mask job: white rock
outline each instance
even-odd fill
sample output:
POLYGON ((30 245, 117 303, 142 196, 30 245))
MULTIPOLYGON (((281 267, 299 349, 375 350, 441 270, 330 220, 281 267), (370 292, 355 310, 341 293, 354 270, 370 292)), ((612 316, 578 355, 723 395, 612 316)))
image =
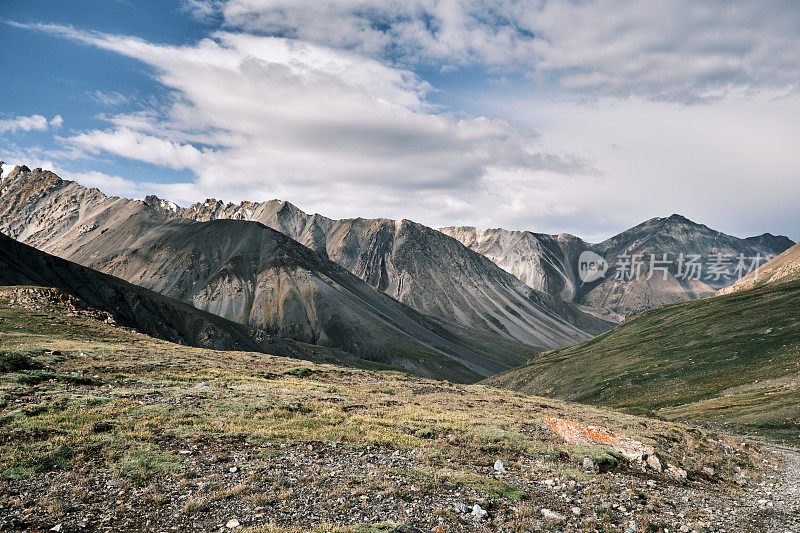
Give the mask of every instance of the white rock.
POLYGON ((554 511, 545 508, 541 508, 541 513, 544 518, 548 520, 559 521, 563 521, 567 518, 563 515, 554 511))
POLYGON ((240 522, 236 519, 231 519, 226 523, 226 527, 229 529, 239 528, 240 526, 240 522))
POLYGON ((572 507, 571 510, 574 516, 579 516, 581 515, 581 509, 578 507, 572 507))
POLYGON ((229 470, 230 473, 234 473, 238 472, 238 467, 234 466, 232 467, 230 467, 229 470))
POLYGON ((506 472, 506 468, 505 468, 503 463, 499 458, 494 464, 494 470, 499 473, 504 473, 506 472))
POLYGON ((58 533, 63 531, 63 524, 60 524, 60 523, 50 528, 50 532, 51 531, 58 533))
POLYGON ((478 520, 482 520, 488 517, 488 512, 482 508, 478 504, 474 504, 471 514, 474 519, 478 520))

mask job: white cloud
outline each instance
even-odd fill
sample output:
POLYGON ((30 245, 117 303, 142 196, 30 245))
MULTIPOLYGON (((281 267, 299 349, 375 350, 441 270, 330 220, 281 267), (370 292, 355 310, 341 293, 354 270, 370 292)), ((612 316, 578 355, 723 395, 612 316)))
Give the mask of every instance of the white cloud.
POLYGON ((106 107, 114 107, 123 104, 128 103, 130 98, 116 91, 106 92, 96 90, 87 94, 93 101, 97 102, 106 107))
POLYGON ((221 8, 224 3, 222 0, 180 0, 180 2, 182 9, 196 19, 201 21, 205 21, 219 14, 221 8))
POLYGON ((133 57, 155 67, 158 79, 176 92, 165 114, 156 109, 110 117, 111 128, 94 130, 67 137, 64 143, 92 154, 109 153, 178 170, 187 169, 197 176, 196 182, 165 189, 171 199, 182 201, 198 200, 212 195, 231 200, 280 197, 296 201, 307 209, 323 211, 333 216, 386 215, 422 217, 421 208, 438 211, 431 198, 454 200, 481 190, 483 181, 492 168, 513 170, 530 175, 542 169, 556 173, 595 172, 587 160, 569 155, 561 156, 539 150, 538 139, 513 130, 505 121, 443 113, 426 100, 431 87, 413 73, 357 55, 287 39, 221 32, 192 46, 174 47, 151 44, 136 38, 82 32, 63 26, 35 26, 40 29, 133 57))
POLYGON ((500 115, 513 114, 520 122, 540 124, 550 149, 578 151, 594 161, 605 173, 596 179, 577 177, 553 181, 557 186, 530 191, 522 187, 518 196, 529 210, 510 223, 520 227, 531 226, 547 231, 571 231, 590 238, 599 239, 651 217, 679 213, 718 229, 741 236, 765 232, 780 232, 799 239, 796 201, 800 196, 800 182, 797 171, 800 166, 800 131, 795 125, 794 117, 800 116, 800 95, 778 98, 764 94, 758 96, 727 98, 700 106, 687 106, 672 102, 655 102, 639 99, 616 101, 607 99, 588 105, 565 101, 531 102, 525 98, 493 102, 493 109, 500 115))
POLYGON ((19 131, 43 131, 49 128, 54 129, 60 128, 63 124, 63 119, 60 115, 56 115, 49 121, 42 115, 35 114, 28 116, 18 116, 13 118, 0 120, 0 134, 5 133, 15 133, 19 131))
POLYGON ((201 168, 205 161, 204 152, 189 144, 182 144, 161 138, 151 136, 125 128, 108 131, 94 131, 77 135, 67 139, 68 143, 94 154, 105 151, 129 158, 175 169, 194 169, 201 168))
POLYGON ((713 0, 700 3, 690 0, 663 2, 651 0, 500 0, 489 2, 474 0, 413 0, 406 2, 385 2, 381 0, 229 0, 223 8, 227 25, 247 31, 287 36, 411 64, 477 64, 523 72, 535 79, 552 76, 565 88, 594 95, 639 96, 652 99, 693 103, 741 91, 779 88, 794 91, 800 88, 798 69, 800 62, 800 5, 790 0, 713 0))
POLYGON ((136 196, 141 195, 144 185, 115 175, 109 175, 98 171, 80 172, 71 172, 63 170, 57 170, 57 174, 62 178, 72 180, 77 182, 84 186, 98 188, 107 195, 128 196, 136 196))
POLYGON ((20 131, 45 130, 48 128, 48 122, 46 118, 37 114, 38 115, 25 116, 21 116, 9 119, 0 120, 0 133, 8 132, 13 133, 20 131))

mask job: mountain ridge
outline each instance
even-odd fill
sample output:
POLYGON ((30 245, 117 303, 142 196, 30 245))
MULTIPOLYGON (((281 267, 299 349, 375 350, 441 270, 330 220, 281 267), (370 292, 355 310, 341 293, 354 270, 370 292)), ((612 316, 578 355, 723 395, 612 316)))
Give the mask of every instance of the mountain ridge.
MULTIPOLYGON (((208 221, 221 218, 259 222, 285 234, 348 270, 375 288, 392 296, 422 313, 473 330, 483 330, 511 341, 545 349, 573 343, 610 328, 618 319, 614 314, 597 311, 585 312, 581 306, 564 303, 549 295, 532 290, 479 254, 470 251, 457 242, 432 229, 410 221, 355 219, 336 221, 317 215, 307 215, 288 202, 228 204, 210 200, 194 206, 191 216, 181 216, 181 208, 152 196, 136 201, 106 196, 95 189, 87 189, 40 169, 28 172, 12 171, 3 179, 10 192, 0 198, 0 230, 46 251, 71 259, 77 243, 112 228, 113 213, 138 212, 145 208, 164 218, 152 224, 171 225, 170 219, 208 221)), ((132 241, 132 235, 121 235, 113 246, 128 248, 132 241)), ((100 268, 97 256, 82 255, 79 262, 100 268)))
POLYGON ((733 280, 697 279, 682 279, 676 267, 681 255, 702 255, 702 267, 705 271, 717 253, 735 257, 741 254, 766 257, 780 253, 793 244, 789 238, 768 233, 742 239, 714 230, 703 224, 693 222, 683 215, 674 214, 667 217, 654 217, 599 243, 590 243, 569 234, 552 235, 496 229, 486 230, 470 227, 446 227, 439 230, 458 239, 467 246, 485 255, 509 272, 538 289, 557 294, 569 301, 611 310, 628 316, 661 305, 712 295, 733 280), (585 284, 579 279, 578 258, 583 251, 594 252, 606 260, 609 267, 603 278, 585 284), (639 254, 645 264, 640 278, 618 281, 616 276, 627 274, 618 268, 621 257, 639 254), (650 257, 662 258, 666 252, 670 261, 666 279, 646 279, 650 257), (519 274, 529 271, 536 272, 533 276, 519 274), (547 260, 547 253, 555 258, 547 260), (537 248, 548 252, 537 253, 537 248))
MULTIPOLYGON (((46 251, 123 278, 246 325, 265 328, 271 334, 342 349, 354 355, 402 367, 419 374, 468 380, 498 372, 519 363, 535 351, 586 339, 592 336, 561 318, 566 315, 576 322, 604 330, 611 326, 607 321, 545 295, 529 294, 543 298, 536 316, 537 329, 529 333, 526 344, 490 331, 483 332, 439 318, 430 318, 377 291, 345 269, 281 233, 258 222, 243 220, 214 220, 205 223, 164 215, 143 202, 107 197, 95 189, 86 189, 46 171, 20 171, 10 173, 2 184, 10 188, 0 199, 2 229, 46 251), (461 368, 447 372, 441 365, 461 368)), ((532 298, 524 301, 534 310, 537 303, 532 298)), ((414 226, 399 222, 400 229, 414 226)))
MULTIPOLYGON (((183 208, 164 208, 165 201, 150 195, 144 201, 165 215, 202 221, 224 218, 244 220, 255 220, 284 233, 349 270, 374 287, 426 314, 447 318, 467 327, 482 327, 502 333, 522 342, 540 344, 543 339, 529 335, 530 325, 541 318, 536 307, 548 309, 565 307, 540 291, 534 292, 481 255, 468 250, 455 240, 441 237, 441 232, 407 219, 366 218, 332 219, 319 214, 308 215, 288 201, 272 200, 260 203, 253 202, 227 203, 212 199, 183 208), (530 307, 529 300, 534 300, 535 307, 530 307)), ((597 327, 579 318, 580 306, 560 315, 570 323, 593 334, 604 331, 605 326, 597 327)), ((615 322, 619 319, 612 313, 606 313, 602 320, 615 322)), ((592 311, 593 316, 603 316, 596 311, 592 311)))

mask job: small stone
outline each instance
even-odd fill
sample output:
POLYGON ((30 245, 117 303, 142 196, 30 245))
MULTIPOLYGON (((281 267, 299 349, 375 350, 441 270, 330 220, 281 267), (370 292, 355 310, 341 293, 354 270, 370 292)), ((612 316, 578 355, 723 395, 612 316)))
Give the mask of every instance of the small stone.
POLYGON ((578 507, 572 507, 571 510, 574 516, 580 516, 581 514, 581 509, 578 507))
POLYGON ((735 473, 733 477, 733 481, 737 484, 741 486, 741 485, 745 485, 747 483, 746 478, 743 473, 735 473))
POLYGON ((704 473, 710 477, 714 477, 715 473, 715 469, 711 467, 705 466, 707 467, 703 467, 702 470, 704 473))
POLYGON ((50 532, 51 531, 58 533, 63 531, 63 524, 60 523, 50 528, 50 532))
POLYGON ((240 526, 240 522, 236 519, 231 519, 226 523, 226 527, 229 529, 233 529, 241 527, 240 526))
POLYGON ((115 425, 113 423, 105 421, 97 421, 92 426, 92 432, 97 433, 103 433, 108 432, 114 429, 115 425))
POLYGON ((679 481, 686 481, 687 477, 687 473, 684 469, 680 468, 668 463, 667 465, 666 472, 667 475, 679 481))
POLYGON ((566 517, 561 514, 546 508, 542 508, 541 513, 544 518, 548 520, 557 521, 565 521, 566 517))
POLYGON ((479 505, 475 504, 472 509, 471 514, 474 520, 482 520, 488 517, 488 512, 479 505))
POLYGON ((233 466, 229 468, 229 472, 232 473, 237 473, 239 469, 238 468, 237 466, 233 466))
POLYGON ((504 466, 503 462, 499 459, 494 463, 494 468, 495 472, 500 473, 506 473, 506 469, 504 466))
POLYGON ((597 462, 593 459, 589 457, 585 457, 582 464, 584 471, 591 472, 597 472, 599 469, 597 462))
POLYGON ((466 514, 470 512, 470 510, 469 506, 468 506, 462 502, 458 502, 454 504, 454 506, 455 511, 459 514, 466 514))
POLYGON ((656 471, 661 472, 663 468, 661 462, 658 457, 654 454, 650 454, 646 456, 646 462, 647 466, 656 471))
POLYGON ((192 453, 192 451, 190 450, 180 450, 179 453, 181 455, 191 455, 192 453))

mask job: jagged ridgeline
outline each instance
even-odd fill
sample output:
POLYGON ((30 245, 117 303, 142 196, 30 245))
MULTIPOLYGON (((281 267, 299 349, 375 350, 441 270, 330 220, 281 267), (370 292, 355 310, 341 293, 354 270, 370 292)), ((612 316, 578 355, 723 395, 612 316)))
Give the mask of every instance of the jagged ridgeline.
MULTIPOLYGON (((416 231, 442 240, 450 250, 451 273, 446 275, 448 263, 422 266, 411 262, 397 275, 414 288, 405 300, 430 313, 426 315, 378 290, 321 254, 260 223, 241 220, 216 220, 201 222, 167 214, 145 202, 109 197, 40 169, 17 168, 4 178, 0 206, 2 232, 47 252, 96 269, 271 335, 339 349, 363 359, 394 365, 422 375, 469 381, 518 365, 537 350, 568 345, 608 329, 613 323, 529 288, 483 257, 436 231, 409 223, 390 223, 398 228, 397 240, 416 231), (453 277, 465 277, 464 269, 485 268, 473 277, 478 285, 438 302, 429 293, 443 293, 448 289, 430 278, 452 282, 453 277), (458 253, 469 259, 453 262, 458 253), (422 287, 431 283, 430 292, 422 287)), ((430 257, 416 248, 399 255, 431 262, 430 257)), ((436 248, 431 242, 414 238, 417 247, 436 248)))

